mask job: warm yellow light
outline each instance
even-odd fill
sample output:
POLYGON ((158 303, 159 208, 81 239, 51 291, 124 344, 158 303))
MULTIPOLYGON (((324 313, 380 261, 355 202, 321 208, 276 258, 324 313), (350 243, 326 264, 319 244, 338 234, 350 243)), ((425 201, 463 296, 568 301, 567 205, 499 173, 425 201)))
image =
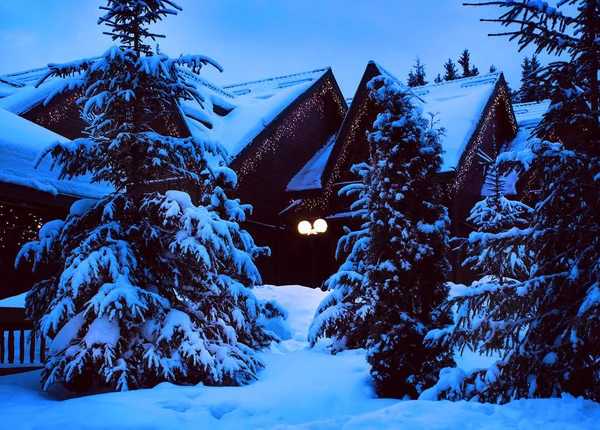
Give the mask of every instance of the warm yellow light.
POLYGON ((324 233, 326 232, 328 227, 327 222, 323 219, 318 219, 313 223, 314 227, 314 230, 318 233, 324 233))
POLYGON ((301 221, 298 225, 298 232, 301 234, 305 235, 309 235, 311 232, 312 231, 312 227, 309 221, 301 221))

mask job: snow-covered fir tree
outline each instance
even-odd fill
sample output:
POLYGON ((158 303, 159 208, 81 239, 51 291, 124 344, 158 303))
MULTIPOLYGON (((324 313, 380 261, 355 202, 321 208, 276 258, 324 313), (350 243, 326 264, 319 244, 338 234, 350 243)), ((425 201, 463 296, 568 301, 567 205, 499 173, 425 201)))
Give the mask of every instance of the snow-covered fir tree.
POLYGON ((458 63, 461 67, 462 71, 462 76, 463 78, 467 77, 476 76, 479 74, 479 70, 475 65, 471 65, 470 58, 470 53, 468 49, 462 50, 458 63))
POLYGON ((407 83, 408 87, 415 87, 420 86, 427 85, 426 77, 425 66, 421 61, 418 55, 412 68, 409 72, 407 83))
POLYGON ((360 223, 360 227, 354 231, 346 227, 346 234, 339 240, 336 255, 338 259, 347 254, 347 258, 337 271, 324 283, 331 292, 319 305, 309 331, 309 340, 313 346, 320 338, 325 337, 329 338, 333 341, 332 348, 333 353, 346 349, 361 348, 365 347, 371 321, 373 306, 373 297, 365 278, 366 264, 366 254, 369 242, 369 223, 366 216, 367 212, 366 190, 369 185, 371 169, 366 163, 354 165, 351 170, 360 178, 360 182, 347 185, 340 190, 340 194, 345 194, 355 199, 351 206, 352 216, 356 223, 360 223))
MULTIPOLYGON (((600 229, 600 139, 598 71, 600 53, 597 34, 600 27, 600 3, 596 0, 570 0, 560 4, 574 6, 571 10, 556 9, 545 2, 499 1, 490 3, 508 9, 498 20, 511 29, 505 33, 517 40, 521 48, 533 43, 538 53, 563 54, 566 58, 544 67, 540 73, 551 89, 552 105, 536 130, 536 136, 525 151, 502 153, 498 158, 503 170, 520 169, 521 173, 527 170, 527 177, 536 191, 533 197, 535 202, 528 228, 514 228, 506 232, 505 238, 526 247, 533 263, 527 277, 494 289, 476 289, 465 291, 475 300, 487 301, 489 321, 480 332, 477 341, 488 342, 495 338, 503 352, 502 360, 487 372, 477 376, 474 386, 480 400, 506 402, 516 398, 555 397, 565 393, 600 400, 600 378, 598 366, 600 362, 600 239, 597 233, 600 229)), ((464 327, 481 324, 480 315, 460 309, 464 327)))
POLYGON ((442 162, 442 150, 439 131, 422 116, 422 109, 416 106, 409 90, 389 78, 379 77, 369 82, 370 94, 380 112, 369 135, 373 156, 373 170, 366 196, 369 242, 366 254, 366 281, 375 299, 372 328, 368 341, 368 358, 377 393, 380 397, 416 398, 422 390, 433 384, 441 368, 454 364, 451 352, 443 346, 429 346, 424 344, 424 337, 428 330, 441 327, 449 322, 449 315, 439 309, 447 294, 446 279, 449 269, 447 258, 449 221, 446 208, 441 204, 442 195, 436 176, 442 162))
POLYGON ((205 56, 184 56, 174 59, 152 52, 147 42, 158 37, 149 30, 150 25, 181 9, 170 0, 109 0, 100 22, 109 26, 111 38, 119 43, 97 58, 62 65, 52 64, 48 76, 62 77, 62 85, 54 92, 80 91, 84 117, 93 118, 85 136, 66 143, 56 143, 38 158, 50 155, 64 180, 90 173, 93 181, 109 183, 116 191, 99 200, 76 201, 66 219, 49 222, 40 230, 39 239, 24 246, 17 259, 33 261, 35 268, 48 263, 55 270, 51 276, 35 285, 26 300, 27 313, 39 335, 54 338, 41 376, 44 388, 59 383, 74 391, 101 387, 122 390, 154 386, 163 381, 192 384, 237 385, 253 380, 263 363, 254 351, 269 344, 275 337, 261 326, 260 319, 280 313, 273 304, 257 300, 250 289, 261 280, 253 259, 266 250, 256 247, 249 233, 239 227, 251 208, 227 197, 226 191, 236 184, 236 174, 226 166, 228 158, 221 144, 207 139, 160 134, 160 130, 173 130, 181 100, 194 98, 210 113, 209 99, 186 76, 206 65, 220 66, 205 56), (202 201, 196 203, 182 191, 151 192, 152 182, 176 177, 203 187, 202 201))
POLYGON ((452 60, 453 59, 448 59, 448 60, 443 66, 444 70, 443 81, 450 81, 455 80, 460 78, 460 76, 457 68, 455 64, 452 60))

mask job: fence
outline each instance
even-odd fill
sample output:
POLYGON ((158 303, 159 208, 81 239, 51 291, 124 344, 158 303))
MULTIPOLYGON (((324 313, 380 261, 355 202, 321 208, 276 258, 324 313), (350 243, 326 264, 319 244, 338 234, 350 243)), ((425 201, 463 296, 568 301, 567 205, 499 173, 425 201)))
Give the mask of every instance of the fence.
POLYGON ((4 375, 21 372, 43 367, 47 350, 47 343, 45 338, 39 338, 35 336, 31 336, 32 325, 24 319, 24 310, 17 308, 0 308, 0 375, 4 375))

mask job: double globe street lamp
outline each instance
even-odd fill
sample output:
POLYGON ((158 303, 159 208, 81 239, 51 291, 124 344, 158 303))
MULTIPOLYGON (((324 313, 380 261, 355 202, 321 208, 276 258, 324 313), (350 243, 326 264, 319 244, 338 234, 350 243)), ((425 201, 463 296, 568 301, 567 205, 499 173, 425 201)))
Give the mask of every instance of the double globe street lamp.
POLYGON ((310 237, 311 266, 312 282, 312 288, 317 288, 316 269, 315 239, 318 234, 322 234, 326 232, 328 228, 327 222, 323 219, 317 219, 311 225, 311 222, 306 220, 301 221, 298 225, 298 232, 303 235, 310 237))

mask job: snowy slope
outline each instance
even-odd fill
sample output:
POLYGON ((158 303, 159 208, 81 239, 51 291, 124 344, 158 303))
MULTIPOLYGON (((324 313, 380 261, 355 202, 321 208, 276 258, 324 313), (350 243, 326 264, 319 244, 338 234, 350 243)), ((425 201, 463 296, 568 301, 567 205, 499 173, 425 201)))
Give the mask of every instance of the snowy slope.
MULTIPOLYGON (((49 430, 94 429, 126 430, 229 429, 415 429, 597 429, 600 418, 600 404, 573 398, 519 401, 503 406, 462 402, 403 401, 374 398, 363 351, 351 351, 332 356, 325 352, 322 343, 310 351, 306 342, 307 331, 315 309, 326 293, 297 286, 279 287, 266 286, 254 290, 260 298, 276 298, 289 312, 289 339, 264 354, 267 368, 259 374, 260 381, 244 387, 179 387, 164 383, 152 389, 133 392, 101 394, 65 400, 59 400, 39 391, 39 371, 0 378, 0 430, 40 429, 49 430)), ((65 397, 57 390, 52 394, 65 397)))
POLYGON ((106 184, 92 184, 89 177, 82 177, 72 180, 59 180, 57 172, 50 170, 51 162, 49 158, 44 159, 38 169, 34 169, 34 162, 41 151, 49 145, 57 141, 65 142, 67 139, 57 134, 4 109, 0 108, 0 182, 8 183, 28 187, 54 195, 61 194, 85 197, 99 197, 111 191, 106 184))

